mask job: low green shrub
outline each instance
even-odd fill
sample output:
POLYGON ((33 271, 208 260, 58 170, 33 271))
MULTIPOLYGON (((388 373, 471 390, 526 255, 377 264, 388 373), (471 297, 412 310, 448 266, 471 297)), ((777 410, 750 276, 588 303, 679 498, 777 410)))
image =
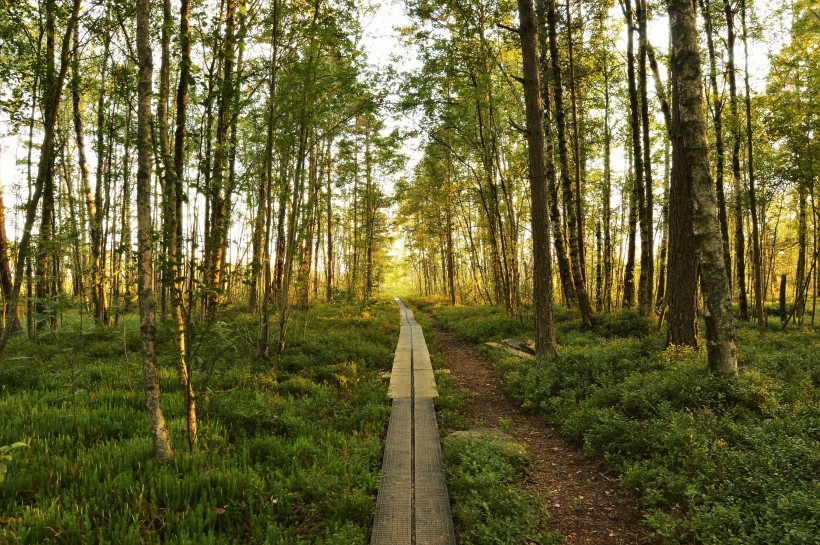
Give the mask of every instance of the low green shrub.
MULTIPOLYGON (((781 543, 814 545, 820 532, 820 364, 816 332, 796 329, 759 335, 752 324, 738 324, 739 376, 730 380, 714 378, 707 371, 705 351, 664 349, 664 334, 653 330, 648 322, 623 311, 611 317, 601 317, 593 332, 581 332, 578 320, 558 324, 559 358, 545 365, 488 349, 511 397, 523 406, 557 422, 568 436, 580 442, 588 454, 603 457, 622 477, 623 485, 637 495, 646 520, 660 542, 672 544, 761 544, 781 543)), ((491 323, 499 312, 475 308, 464 320, 472 324, 484 312, 491 323)), ((451 330, 462 331, 458 316, 450 312, 451 330)), ((436 316, 447 313, 438 307, 431 307, 436 316)))
POLYGON ((444 460, 447 468, 450 493, 454 503, 453 515, 460 543, 481 545, 530 543, 549 544, 560 542, 560 535, 538 531, 541 520, 548 512, 544 509, 533 509, 537 505, 543 505, 546 501, 519 487, 523 477, 518 461, 510 458, 501 445, 492 442, 463 437, 448 437, 444 444, 444 460))
POLYGON ((453 331, 461 337, 472 342, 481 342, 496 341, 506 338, 529 334, 532 328, 531 321, 531 316, 511 317, 501 308, 490 306, 467 306, 436 303, 430 300, 414 299, 413 303, 425 310, 432 311, 443 328, 453 331))

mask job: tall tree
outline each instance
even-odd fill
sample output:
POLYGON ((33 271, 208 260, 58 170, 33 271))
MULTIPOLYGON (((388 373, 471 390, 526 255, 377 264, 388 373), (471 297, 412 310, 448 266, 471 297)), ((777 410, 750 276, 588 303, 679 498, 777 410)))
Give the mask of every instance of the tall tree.
POLYGON ((567 45, 568 79, 572 120, 572 142, 574 171, 575 201, 575 207, 577 234, 579 242, 579 263, 582 274, 586 283, 586 265, 584 241, 583 192, 584 182, 582 178, 584 174, 581 144, 579 133, 579 120, 576 75, 575 50, 572 28, 573 23, 570 4, 570 0, 566 0, 565 6, 567 45))
POLYGON ((523 81, 525 100, 530 184, 531 192, 531 214, 534 264, 533 268, 536 359, 543 362, 554 359, 557 354, 553 325, 552 302, 552 273, 549 228, 547 184, 547 176, 544 151, 544 136, 540 81, 537 48, 535 15, 532 0, 518 0, 520 27, 519 31, 521 42, 523 65, 523 81))
POLYGON ((731 4, 731 0, 723 0, 727 27, 727 49, 728 55, 727 70, 729 82, 730 102, 730 126, 732 137, 732 172, 734 200, 735 244, 735 277, 737 285, 739 312, 740 319, 745 321, 749 320, 746 284, 746 267, 743 207, 740 156, 741 135, 737 99, 735 48, 736 35, 734 28, 734 11, 731 4))
MULTIPOLYGON (((724 176, 724 147, 722 118, 723 102, 718 86, 716 54, 714 39, 715 34, 711 10, 710 0, 700 0, 701 11, 704 22, 709 59, 709 76, 712 97, 711 106, 711 113, 713 121, 715 136, 715 156, 716 190, 719 218, 724 249, 724 259, 726 270, 731 271, 730 245, 725 197, 724 176)), ((728 274, 730 289, 732 284, 732 275, 728 274)))
MULTIPOLYGON (((645 90, 645 66, 642 66, 641 74, 638 74, 634 49, 634 35, 635 31, 634 16, 631 0, 625 0, 623 5, 627 28, 627 71, 630 117, 630 137, 632 157, 633 177, 633 204, 636 209, 640 226, 641 246, 641 268, 638 287, 639 305, 639 310, 642 315, 648 314, 648 304, 646 299, 647 265, 647 258, 651 256, 647 251, 648 241, 651 245, 650 237, 651 226, 648 220, 647 213, 644 166, 644 157, 642 151, 641 126, 641 110, 639 104, 637 77, 641 75, 642 85, 645 90)), ((625 306, 631 306, 631 294, 635 288, 625 285, 625 295, 624 300, 625 306)), ((628 270, 625 282, 634 282, 631 271, 628 270)), ((644 61, 645 48, 641 48, 641 61, 644 61)))
POLYGON ((207 288, 206 307, 207 313, 212 316, 216 312, 222 290, 225 247, 230 218, 228 213, 230 196, 230 188, 226 180, 230 180, 230 175, 226 177, 225 172, 233 152, 234 141, 230 138, 236 91, 234 86, 236 54, 236 22, 237 0, 227 0, 226 11, 224 44, 221 53, 223 70, 217 116, 216 143, 214 152, 213 167, 209 189, 210 215, 208 219, 210 230, 205 242, 205 271, 207 288))
MULTIPOLYGON (((752 254, 754 277, 755 313, 759 332, 764 333, 765 327, 763 306, 762 273, 762 258, 760 244, 760 239, 755 181, 751 108, 751 92, 749 78, 749 61, 748 38, 746 15, 746 0, 740 0, 742 31, 742 38, 744 45, 744 58, 745 68, 744 72, 745 92, 746 126, 746 134, 747 138, 746 145, 749 191, 750 209, 752 224, 752 254)), ((805 250, 805 229, 803 229, 804 242, 803 246, 805 250)), ((803 280, 799 277, 798 284, 803 280)))
MULTIPOLYGON (((23 282, 25 265, 31 243, 32 231, 38 205, 44 189, 45 182, 53 166, 55 133, 61 95, 66 75, 71 59, 71 44, 74 26, 78 22, 81 0, 74 0, 62 41, 60 52, 60 65, 58 69, 44 109, 43 136, 36 179, 31 196, 26 206, 26 215, 21 237, 18 245, 14 273, 14 283, 11 294, 6 303, 6 324, 12 323, 17 312, 20 290, 23 282)), ((12 331, 11 327, 5 327, 0 338, 0 356, 2 356, 12 331)))
POLYGON ((644 190, 643 206, 641 212, 641 269, 639 283, 639 313, 645 316, 651 314, 653 297, 654 261, 654 245, 653 212, 654 200, 651 158, 650 119, 649 110, 649 99, 647 91, 647 60, 648 52, 647 29, 647 13, 646 0, 636 0, 638 12, 638 22, 640 38, 638 70, 638 88, 640 96, 640 111, 642 140, 644 181, 642 185, 644 190))
POLYGON ((540 49, 540 68, 541 96, 543 107, 543 119, 546 147, 545 154, 547 173, 549 216, 552 232, 564 303, 571 307, 577 304, 577 298, 570 261, 568 256, 562 228, 557 186, 555 162, 555 146, 552 131, 552 123, 550 89, 549 83, 551 74, 548 57, 549 48, 547 39, 548 33, 546 14, 545 0, 537 0, 536 6, 538 23, 537 35, 540 49))
POLYGON ((143 368, 144 388, 149 424, 157 460, 161 465, 173 461, 173 450, 161 403, 156 350, 156 308, 153 281, 153 233, 151 216, 152 120, 151 104, 153 63, 149 29, 150 21, 150 0, 137 0, 136 16, 137 26, 136 39, 139 70, 138 81, 137 141, 138 154, 137 177, 138 265, 138 292, 140 312, 140 325, 143 368))
MULTIPOLYGON (((182 266, 183 262, 182 215, 187 101, 191 67, 190 4, 190 0, 182 0, 180 8, 179 40, 180 46, 179 78, 176 94, 176 111, 173 165, 169 170, 170 176, 166 177, 167 186, 165 195, 169 200, 167 207, 169 216, 167 230, 168 241, 169 281, 171 289, 172 311, 175 328, 175 343, 177 351, 177 366, 185 403, 189 448, 193 448, 197 440, 196 395, 193 387, 187 347, 187 323, 184 310, 182 266)), ((168 20, 166 24, 170 24, 170 12, 168 0, 164 0, 164 15, 168 20)))
POLYGON ((710 175, 699 49, 698 45, 695 10, 692 0, 669 0, 668 7, 672 48, 670 56, 673 104, 673 173, 679 185, 691 188, 693 208, 692 225, 694 239, 697 247, 701 281, 705 304, 706 340, 709 370, 716 376, 730 376, 737 373, 737 353, 734 324, 729 296, 728 279, 723 259, 722 243, 717 215, 715 189, 710 175))
POLYGON ((566 132, 566 118, 564 110, 561 71, 559 60, 557 34, 557 18, 555 6, 555 0, 547 0, 547 24, 553 80, 554 106, 556 115, 559 155, 561 170, 561 176, 562 194, 566 210, 567 226, 573 278, 582 319, 582 326, 586 329, 592 328, 593 316, 590 300, 585 285, 584 275, 581 269, 581 262, 580 245, 584 242, 579 240, 578 235, 575 201, 570 173, 566 132))

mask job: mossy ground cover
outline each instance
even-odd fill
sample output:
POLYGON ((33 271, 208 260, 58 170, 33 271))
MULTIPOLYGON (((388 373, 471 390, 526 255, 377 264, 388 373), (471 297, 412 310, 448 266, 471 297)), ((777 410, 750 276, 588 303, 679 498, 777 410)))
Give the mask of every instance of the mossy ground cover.
MULTIPOLYGON (((602 318, 593 332, 580 332, 579 320, 562 311, 556 324, 560 354, 557 362, 541 365, 489 348, 484 348, 496 362, 509 394, 522 405, 556 422, 591 455, 604 457, 629 489, 634 490, 657 540, 664 543, 752 544, 815 544, 820 531, 820 347, 816 330, 771 330, 760 338, 753 324, 739 324, 739 376, 731 381, 712 378, 706 371, 705 351, 664 350, 664 334, 630 312, 602 318)), ((486 307, 452 307, 432 301, 418 301, 447 327, 466 339, 489 340, 511 331, 528 329, 518 320, 500 316, 498 310, 486 307), (488 323, 502 323, 502 334, 482 329, 480 314, 488 314, 488 323)))
POLYGON ((398 313, 394 302, 385 299, 368 306, 318 305, 307 313, 296 313, 291 321, 287 350, 270 362, 255 358, 256 321, 242 313, 226 310, 211 324, 197 324, 193 336, 193 380, 198 392, 200 429, 199 444, 191 455, 187 450, 182 398, 173 360, 174 352, 168 327, 161 327, 159 348, 164 409, 176 449, 174 464, 162 468, 155 463, 145 415, 137 323, 132 316, 115 328, 96 329, 69 321, 55 334, 44 332, 36 342, 14 339, 0 368, 0 446, 23 440, 31 447, 16 451, 0 490, 0 543, 245 543, 350 545, 366 543, 373 516, 385 432, 390 408, 381 374, 390 367, 398 333, 398 313))

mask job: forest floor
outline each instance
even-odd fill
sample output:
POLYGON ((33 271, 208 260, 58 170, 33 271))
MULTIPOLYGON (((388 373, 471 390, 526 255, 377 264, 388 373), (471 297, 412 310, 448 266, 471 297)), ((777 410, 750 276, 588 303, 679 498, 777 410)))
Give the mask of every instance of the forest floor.
POLYGON ((632 544, 647 543, 648 531, 641 523, 640 512, 627 492, 621 488, 617 478, 608 474, 602 462, 586 456, 578 445, 571 442, 555 427, 536 416, 527 414, 506 397, 501 379, 496 375, 492 362, 471 343, 460 340, 452 333, 442 328, 431 314, 425 312, 432 323, 456 389, 468 395, 470 400, 462 407, 466 417, 484 427, 499 427, 500 422, 505 431, 525 447, 531 458, 532 463, 526 474, 525 486, 548 500, 544 506, 551 514, 547 522, 547 530, 560 532, 565 545, 632 544))
MULTIPOLYGON (((535 462, 528 473, 515 478, 537 493, 536 511, 552 515, 541 527, 564 535, 564 543, 643 543, 649 541, 668 544, 723 543, 766 545, 777 543, 815 545, 820 531, 819 464, 820 370, 815 329, 807 325, 786 330, 771 322, 763 336, 752 323, 737 322, 739 374, 728 381, 708 374, 705 350, 665 349, 665 335, 654 323, 626 310, 600 317, 592 330, 582 331, 577 314, 556 307, 555 326, 559 357, 544 364, 483 343, 510 338, 532 338, 532 314, 510 317, 499 307, 454 305, 436 298, 415 298, 412 302, 438 320, 438 335, 431 319, 425 316, 441 367, 449 367, 450 398, 460 396, 459 415, 445 405, 438 409, 443 428, 461 430, 483 425, 511 434, 528 449, 535 462)), ((485 496, 491 493, 487 486, 479 486, 485 496)))

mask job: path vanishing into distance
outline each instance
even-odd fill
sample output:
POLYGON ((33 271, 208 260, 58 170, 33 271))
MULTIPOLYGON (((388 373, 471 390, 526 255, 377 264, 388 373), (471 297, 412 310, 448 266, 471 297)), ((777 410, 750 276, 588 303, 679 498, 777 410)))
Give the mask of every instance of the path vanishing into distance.
POLYGON ((455 545, 455 538, 435 413, 434 400, 438 395, 430 357, 421 327, 401 300, 396 298, 400 311, 401 326, 387 395, 393 400, 384 453, 382 471, 373 526, 371 545, 455 545))

